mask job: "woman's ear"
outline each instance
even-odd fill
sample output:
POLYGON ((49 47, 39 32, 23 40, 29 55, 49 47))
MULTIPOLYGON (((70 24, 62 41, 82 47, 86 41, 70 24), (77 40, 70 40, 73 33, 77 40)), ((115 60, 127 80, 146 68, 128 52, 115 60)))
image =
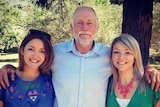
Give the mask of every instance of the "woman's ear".
POLYGON ((20 54, 24 55, 24 49, 22 48, 20 48, 20 54))

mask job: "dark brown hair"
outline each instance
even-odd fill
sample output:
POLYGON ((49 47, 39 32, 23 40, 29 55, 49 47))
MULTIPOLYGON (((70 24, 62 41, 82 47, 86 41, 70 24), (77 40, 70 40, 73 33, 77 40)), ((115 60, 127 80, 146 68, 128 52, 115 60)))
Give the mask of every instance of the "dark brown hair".
POLYGON ((42 72, 44 74, 49 74, 50 70, 51 72, 51 66, 53 61, 53 57, 54 58, 52 45, 50 41, 51 41, 51 37, 50 34, 47 33, 43 31, 32 29, 31 28, 28 32, 28 33, 23 40, 20 46, 19 51, 19 70, 22 71, 24 70, 24 59, 22 54, 21 51, 25 49, 24 48, 28 42, 29 42, 33 39, 38 39, 42 41, 44 45, 45 51, 45 60, 41 66, 39 68, 40 72, 42 72))

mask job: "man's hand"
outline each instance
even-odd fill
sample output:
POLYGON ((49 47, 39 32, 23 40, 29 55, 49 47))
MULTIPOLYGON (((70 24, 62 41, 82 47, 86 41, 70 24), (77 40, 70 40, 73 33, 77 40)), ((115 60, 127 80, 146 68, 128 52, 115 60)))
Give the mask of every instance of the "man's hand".
POLYGON ((15 81, 14 80, 14 74, 16 69, 17 68, 12 65, 9 64, 4 66, 0 69, 0 88, 3 88, 1 87, 5 88, 7 88, 5 87, 10 85, 8 79, 8 74, 11 74, 11 80, 15 81))
POLYGON ((160 92, 160 72, 153 67, 149 66, 146 66, 145 69, 145 73, 146 81, 147 79, 148 83, 151 83, 151 88, 154 89, 154 87, 157 92, 159 90, 160 92))

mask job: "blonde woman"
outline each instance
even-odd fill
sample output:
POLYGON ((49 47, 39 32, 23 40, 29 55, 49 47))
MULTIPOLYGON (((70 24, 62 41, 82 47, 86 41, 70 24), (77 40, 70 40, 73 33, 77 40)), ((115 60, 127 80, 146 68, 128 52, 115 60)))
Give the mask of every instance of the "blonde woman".
MULTIPOLYGON (((109 87, 107 99, 107 107, 154 107, 157 103, 157 107, 159 106, 158 103, 160 103, 160 92, 155 92, 155 91, 151 89, 150 85, 145 81, 144 76, 144 67, 143 67, 141 54, 139 46, 137 42, 133 37, 128 34, 121 34, 121 35, 113 40, 111 47, 111 52, 110 57, 112 69, 113 76, 112 85, 109 87)), ((111 85, 111 80, 110 83, 111 85)))

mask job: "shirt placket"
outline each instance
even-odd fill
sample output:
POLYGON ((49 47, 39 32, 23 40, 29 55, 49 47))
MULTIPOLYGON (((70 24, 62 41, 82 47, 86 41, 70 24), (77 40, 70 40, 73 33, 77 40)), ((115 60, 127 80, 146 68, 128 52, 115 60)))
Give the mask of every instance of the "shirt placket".
POLYGON ((81 57, 81 63, 80 74, 79 87, 79 96, 78 100, 79 98, 78 103, 78 107, 84 107, 85 101, 84 103, 85 99, 84 96, 85 98, 84 94, 85 96, 84 90, 84 86, 85 72, 85 57, 81 57))

